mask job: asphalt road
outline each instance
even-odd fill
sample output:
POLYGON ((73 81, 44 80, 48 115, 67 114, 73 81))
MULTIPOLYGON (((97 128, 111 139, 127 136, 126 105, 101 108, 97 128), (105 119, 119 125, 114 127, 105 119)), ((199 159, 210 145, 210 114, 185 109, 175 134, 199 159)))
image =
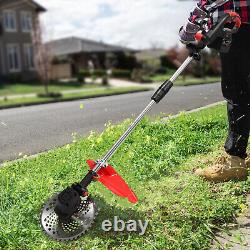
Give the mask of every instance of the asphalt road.
MULTIPOLYGON (((30 155, 45 151, 55 147, 64 145, 72 141, 72 133, 75 132, 81 136, 88 135, 91 130, 100 131, 104 130, 104 124, 110 121, 116 123, 130 117, 134 114, 139 114, 148 103, 153 91, 91 99, 85 100, 42 105, 2 110, 0 112, 0 162, 20 158, 19 154, 30 155), (80 109, 80 104, 84 104, 84 108, 80 109)), ((207 85, 201 85, 186 87, 177 87, 173 88, 166 98, 160 104, 156 105, 150 113, 150 115, 156 115, 162 112, 168 114, 175 114, 180 111, 189 110, 219 101, 223 100, 219 84, 209 84, 207 85)))

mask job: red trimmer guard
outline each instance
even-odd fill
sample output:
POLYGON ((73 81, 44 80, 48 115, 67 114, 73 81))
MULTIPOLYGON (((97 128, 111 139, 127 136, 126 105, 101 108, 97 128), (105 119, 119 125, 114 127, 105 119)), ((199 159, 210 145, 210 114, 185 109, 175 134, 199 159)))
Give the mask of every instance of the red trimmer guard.
MULTIPOLYGON (((98 177, 97 179, 112 192, 117 195, 121 197, 127 198, 131 203, 137 203, 138 199, 134 192, 130 189, 128 185, 123 179, 114 169, 111 165, 106 166, 108 167, 102 168, 98 171, 98 177)), ((96 162, 92 160, 87 160, 87 163, 92 171, 96 165, 96 162)))

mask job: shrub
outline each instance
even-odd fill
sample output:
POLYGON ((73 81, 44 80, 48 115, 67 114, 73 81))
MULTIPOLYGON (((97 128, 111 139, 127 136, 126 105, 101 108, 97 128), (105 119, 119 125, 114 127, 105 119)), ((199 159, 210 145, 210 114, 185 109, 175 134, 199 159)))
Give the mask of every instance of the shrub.
POLYGON ((91 75, 90 71, 89 70, 85 70, 83 69, 78 72, 86 77, 90 77, 91 75))
POLYGON ((47 94, 45 93, 41 93, 37 94, 38 97, 43 98, 61 98, 62 96, 62 94, 60 93, 54 92, 52 92, 47 94))
POLYGON ((151 77, 145 76, 143 76, 140 82, 143 83, 152 83, 153 81, 149 78, 151 77))
POLYGON ((125 53, 121 52, 123 53, 119 53, 118 52, 116 61, 115 65, 112 65, 115 67, 121 69, 131 70, 136 67, 139 67, 139 63, 137 61, 136 57, 133 55, 126 55, 126 53, 125 53))
POLYGON ((108 76, 106 75, 102 77, 102 85, 105 86, 109 86, 108 76))
POLYGON ((168 73, 168 72, 167 68, 163 67, 158 68, 155 72, 155 74, 163 74, 163 75, 168 73))
POLYGON ((80 83, 85 83, 85 76, 83 74, 79 73, 77 77, 77 81, 80 83))
POLYGON ((106 75, 106 73, 107 75, 106 70, 102 69, 96 69, 95 71, 94 69, 93 75, 96 77, 102 77, 106 75))
POLYGON ((76 77, 77 77, 78 82, 81 83, 85 83, 85 78, 87 77, 91 77, 91 74, 89 70, 85 70, 83 69, 81 70, 80 70, 76 77))
POLYGON ((134 69, 132 73, 132 76, 131 77, 133 81, 143 83, 150 83, 153 81, 150 78, 149 73, 142 69, 134 69))
POLYGON ((5 77, 6 81, 10 83, 18 83, 16 82, 20 83, 24 81, 23 80, 22 74, 18 73, 14 73, 16 74, 11 74, 5 77))
POLYGON ((118 78, 129 79, 131 78, 131 71, 129 70, 118 69, 114 69, 113 71, 112 69, 112 75, 114 78, 118 78))
POLYGON ((143 74, 143 70, 141 69, 134 69, 131 76, 132 80, 136 82, 140 82, 142 78, 143 74))
POLYGON ((176 67, 172 61, 166 56, 163 56, 160 58, 161 62, 161 66, 165 68, 176 69, 176 67))

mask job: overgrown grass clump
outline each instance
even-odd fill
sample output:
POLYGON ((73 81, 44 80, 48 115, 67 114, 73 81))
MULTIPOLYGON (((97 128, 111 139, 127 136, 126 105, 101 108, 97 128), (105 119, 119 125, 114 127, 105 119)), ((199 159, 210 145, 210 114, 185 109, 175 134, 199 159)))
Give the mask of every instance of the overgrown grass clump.
POLYGON ((140 203, 132 207, 128 202, 113 195, 98 183, 91 184, 89 191, 95 199, 100 209, 100 214, 95 225, 88 234, 74 242, 66 243, 60 243, 52 241, 43 234, 39 226, 39 215, 42 205, 52 194, 81 179, 86 173, 88 169, 84 159, 99 159, 128 126, 131 121, 128 120, 119 125, 107 125, 106 131, 101 134, 91 133, 88 138, 76 140, 71 144, 42 155, 34 159, 29 159, 6 166, 0 170, 0 248, 19 249, 182 249, 208 249, 215 229, 219 228, 226 222, 230 221, 240 210, 245 201, 244 194, 248 191, 250 182, 231 182, 223 184, 212 184, 205 182, 192 174, 192 169, 197 166, 204 167, 208 164, 219 154, 222 143, 226 134, 227 127, 225 107, 222 105, 190 115, 184 114, 177 118, 166 121, 152 121, 145 119, 114 156, 110 162, 127 181, 139 196, 140 203), (149 220, 149 227, 144 237, 137 234, 106 232, 101 231, 101 222, 106 219, 113 221, 114 215, 125 220, 134 219, 149 220))

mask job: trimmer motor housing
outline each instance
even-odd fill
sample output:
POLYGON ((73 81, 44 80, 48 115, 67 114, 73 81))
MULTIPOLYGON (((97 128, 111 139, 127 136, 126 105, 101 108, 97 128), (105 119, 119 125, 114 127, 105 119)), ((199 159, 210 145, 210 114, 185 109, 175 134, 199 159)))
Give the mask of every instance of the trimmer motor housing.
POLYGON ((60 220, 67 221, 77 210, 78 209, 81 202, 81 198, 79 192, 76 188, 79 186, 77 185, 72 185, 74 186, 70 187, 67 188, 58 195, 58 197, 55 208, 55 213, 59 216, 60 220))

